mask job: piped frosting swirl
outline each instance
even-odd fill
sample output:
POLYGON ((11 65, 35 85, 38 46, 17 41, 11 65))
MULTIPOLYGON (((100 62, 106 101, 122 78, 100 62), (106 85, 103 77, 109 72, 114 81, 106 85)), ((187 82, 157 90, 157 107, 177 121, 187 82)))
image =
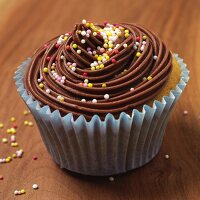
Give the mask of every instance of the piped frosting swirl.
POLYGON ((82 23, 75 25, 74 31, 54 38, 38 49, 32 57, 32 60, 25 76, 25 86, 28 92, 43 105, 49 105, 52 110, 59 110, 62 116, 71 112, 75 118, 83 114, 88 121, 96 113, 102 120, 109 112, 117 118, 122 111, 131 114, 133 109, 141 109, 144 104, 154 99, 167 82, 169 78, 172 67, 172 56, 170 52, 162 41, 150 31, 138 25, 125 23, 117 24, 113 24, 105 23, 101 25, 95 25, 83 19, 82 23))

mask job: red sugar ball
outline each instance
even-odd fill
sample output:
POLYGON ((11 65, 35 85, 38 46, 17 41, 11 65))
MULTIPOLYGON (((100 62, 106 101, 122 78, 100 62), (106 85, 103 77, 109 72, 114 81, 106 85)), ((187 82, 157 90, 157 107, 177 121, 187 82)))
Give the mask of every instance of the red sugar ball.
POLYGON ((33 160, 37 160, 38 158, 35 156, 33 156, 33 160))
POLYGON ((18 127, 17 124, 14 123, 13 126, 13 128, 17 129, 16 128, 18 127))
POLYGON ((114 49, 114 53, 117 54, 119 53, 119 50, 118 49, 114 49))
POLYGON ((84 71, 83 76, 87 76, 87 73, 85 72, 84 71))
POLYGON ((136 38, 137 41, 140 41, 140 37, 138 35, 136 38))
POLYGON ((108 22, 106 21, 103 22, 105 26, 106 26, 108 22))
POLYGON ((48 61, 50 61, 51 57, 49 56, 47 56, 46 59, 48 61))
POLYGON ((68 44, 66 47, 67 50, 70 50, 70 46, 68 44))
POLYGON ((116 60, 114 59, 110 60, 113 62, 111 63, 116 63, 116 60))
POLYGON ((60 45, 61 44, 56 44, 55 46, 57 49, 60 45))

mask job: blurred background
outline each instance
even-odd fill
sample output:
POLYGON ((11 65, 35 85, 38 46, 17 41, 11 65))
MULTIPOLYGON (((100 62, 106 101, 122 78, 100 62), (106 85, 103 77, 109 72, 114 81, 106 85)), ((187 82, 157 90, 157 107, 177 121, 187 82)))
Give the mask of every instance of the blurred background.
POLYGON ((56 0, 58 1, 48 0, 41 1, 39 0, 33 0, 29 1, 23 0, 0 0, 0 20, 1 24, 0 41, 1 48, 5 48, 9 39, 9 45, 14 47, 15 56, 10 55, 10 59, 17 59, 22 60, 26 57, 31 55, 35 49, 51 38, 62 33, 72 30, 75 23, 79 23, 82 19, 91 20, 91 21, 101 23, 106 20, 112 23, 117 22, 133 22, 138 23, 152 30, 162 38, 173 52, 179 52, 187 61, 190 56, 195 56, 195 52, 191 48, 185 53, 185 48, 188 48, 189 44, 194 43, 192 38, 197 38, 198 35, 197 18, 199 18, 200 2, 199 0, 192 0, 188 1, 184 0, 134 0, 83 0, 56 0), (5 37, 7 34, 7 39, 5 42, 5 37))

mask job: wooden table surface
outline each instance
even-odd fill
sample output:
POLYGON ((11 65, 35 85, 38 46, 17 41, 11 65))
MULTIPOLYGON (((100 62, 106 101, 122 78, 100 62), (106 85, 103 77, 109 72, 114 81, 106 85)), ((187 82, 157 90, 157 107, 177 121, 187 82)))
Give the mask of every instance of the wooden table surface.
MULTIPOLYGON (((129 0, 91 1, 72 0, 64 1, 44 0, 46 1, 34 0, 30 1, 24 0, 0 0, 0 103, 0 122, 4 122, 4 128, 0 130, 0 140, 4 137, 10 137, 6 132, 7 128, 11 127, 10 117, 15 116, 18 127, 16 136, 19 143, 19 148, 23 148, 25 152, 23 158, 14 160, 6 164, 0 164, 0 173, 5 179, 0 181, 0 199, 5 200, 17 199, 40 200, 123 200, 146 200, 200 200, 200 194, 200 80, 200 1, 175 0, 145 1, 147 0, 133 1, 129 0), (22 124, 24 120, 33 121, 32 115, 24 116, 22 113, 25 108, 23 101, 19 96, 12 78, 17 66, 25 59, 32 54, 35 49, 54 36, 72 30, 75 22, 79 22, 84 18, 97 22, 107 21, 114 22, 136 22, 145 26, 157 33, 168 45, 173 52, 178 52, 188 65, 191 78, 188 85, 170 118, 163 144, 159 154, 153 161, 141 168, 126 174, 115 177, 115 181, 111 182, 107 178, 84 177, 75 175, 60 169, 51 159, 42 141, 35 123, 33 127, 27 127, 22 124), (26 194, 19 196, 13 196, 14 189, 26 189, 26 194), (37 183, 40 187, 36 192, 32 188, 32 183, 37 183), (187 116, 182 115, 184 110, 188 110, 187 116), (165 159, 164 154, 169 154, 170 159, 165 159), (33 160, 32 156, 37 156, 39 160, 33 160)), ((0 157, 11 155, 17 149, 7 144, 0 143, 0 157)))

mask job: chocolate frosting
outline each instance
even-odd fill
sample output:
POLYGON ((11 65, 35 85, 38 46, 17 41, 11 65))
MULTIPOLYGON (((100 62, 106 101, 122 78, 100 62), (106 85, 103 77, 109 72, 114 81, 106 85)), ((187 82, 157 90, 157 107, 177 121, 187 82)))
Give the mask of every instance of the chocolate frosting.
POLYGON ((165 45, 155 34, 139 25, 126 23, 97 25, 83 20, 82 23, 75 25, 74 31, 54 38, 37 50, 33 56, 31 62, 24 79, 26 88, 29 93, 43 105, 49 105, 52 110, 59 110, 62 116, 72 113, 75 118, 83 114, 88 121, 96 113, 102 120, 109 112, 118 118, 121 112, 125 112, 131 114, 133 109, 141 109, 148 101, 153 100, 168 81, 172 67, 172 55, 165 45))

